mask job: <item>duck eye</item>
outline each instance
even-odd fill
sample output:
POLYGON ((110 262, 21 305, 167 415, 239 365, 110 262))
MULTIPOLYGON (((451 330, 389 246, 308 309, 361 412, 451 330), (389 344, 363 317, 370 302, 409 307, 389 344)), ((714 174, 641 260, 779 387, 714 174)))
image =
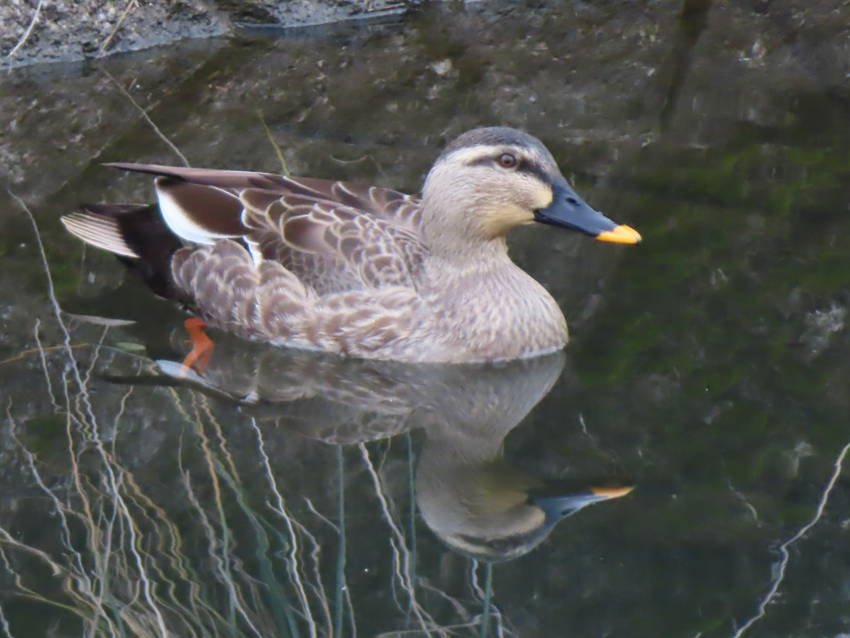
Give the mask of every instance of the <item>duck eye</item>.
POLYGON ((516 167, 518 163, 517 158, 512 154, 508 153, 504 153, 499 156, 497 161, 502 168, 511 169, 516 167))

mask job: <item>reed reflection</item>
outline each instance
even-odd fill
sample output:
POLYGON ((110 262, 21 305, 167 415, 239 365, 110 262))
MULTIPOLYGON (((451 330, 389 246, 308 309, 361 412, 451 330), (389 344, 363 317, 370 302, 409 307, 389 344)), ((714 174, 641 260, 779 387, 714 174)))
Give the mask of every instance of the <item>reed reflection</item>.
POLYGON ((328 444, 355 445, 415 430, 422 432, 423 440, 415 476, 416 503, 427 526, 450 548, 470 557, 487 561, 511 560, 523 555, 541 543, 559 522, 589 505, 627 495, 633 487, 607 484, 580 485, 573 481, 547 480, 515 466, 502 455, 505 438, 550 391, 564 369, 564 353, 494 365, 469 365, 407 364, 347 359, 314 352, 274 349, 225 339, 218 347, 210 364, 200 373, 184 368, 176 361, 161 360, 156 363, 164 374, 213 394, 236 401, 265 427, 287 428, 328 444))
MULTIPOLYGON (((53 608, 70 629, 67 635, 330 636, 407 634, 449 636, 464 628, 481 635, 509 635, 494 600, 494 563, 522 556, 540 544, 559 521, 587 505, 626 494, 630 488, 562 484, 521 469, 501 454, 505 439, 552 388, 565 365, 562 354, 497 366, 410 365, 341 359, 334 356, 271 348, 217 335, 216 351, 204 372, 184 375, 181 364, 163 358, 155 362, 140 352, 163 347, 140 337, 142 327, 68 314, 74 347, 41 350, 56 416, 64 423, 33 421, 13 403, 7 411, 8 429, 16 456, 8 464, 22 469, 0 525, 0 562, 12 580, 7 594, 53 608), (453 553, 417 532, 421 520, 453 553), (442 571, 448 562, 461 569, 463 583, 442 571), (79 339, 90 328, 100 335, 95 341, 79 339)), ((182 331, 167 346, 176 356, 187 348, 182 331)), ((26 635, 47 635, 40 625, 26 635)))

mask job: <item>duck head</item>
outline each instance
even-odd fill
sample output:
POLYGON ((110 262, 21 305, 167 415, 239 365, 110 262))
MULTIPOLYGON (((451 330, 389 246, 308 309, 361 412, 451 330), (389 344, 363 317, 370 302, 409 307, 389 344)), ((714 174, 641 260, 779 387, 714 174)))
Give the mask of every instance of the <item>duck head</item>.
POLYGON ((639 233, 628 226, 618 224, 591 207, 575 192, 563 176, 552 155, 537 138, 515 129, 504 127, 476 128, 463 134, 448 145, 434 164, 426 179, 423 191, 423 232, 436 245, 451 243, 446 236, 451 234, 469 241, 503 238, 512 227, 535 222, 574 230, 604 241, 633 244, 641 240, 639 233))
MULTIPOLYGON (((559 481, 544 482, 510 465, 503 458, 478 467, 468 467, 465 472, 446 473, 441 485, 442 492, 436 500, 429 494, 420 495, 420 506, 425 522, 443 542, 457 552, 476 559, 496 562, 515 559, 531 551, 546 539, 558 523, 590 505, 622 497, 630 493, 634 486, 614 486, 596 487, 565 484, 559 481)), ((417 477, 419 487, 427 490, 426 477, 417 477)))

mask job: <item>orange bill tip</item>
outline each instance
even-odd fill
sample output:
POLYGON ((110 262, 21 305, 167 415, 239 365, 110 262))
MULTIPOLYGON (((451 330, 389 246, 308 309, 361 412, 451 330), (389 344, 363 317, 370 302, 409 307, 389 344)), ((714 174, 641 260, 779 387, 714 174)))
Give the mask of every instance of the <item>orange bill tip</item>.
POLYGON ((600 233, 595 237, 597 240, 617 243, 630 244, 635 244, 640 242, 642 238, 640 234, 634 229, 626 225, 617 225, 614 229, 600 233))
POLYGON ((634 486, 620 486, 618 487, 596 487, 589 489, 593 494, 607 498, 618 498, 626 495, 633 491, 634 486))

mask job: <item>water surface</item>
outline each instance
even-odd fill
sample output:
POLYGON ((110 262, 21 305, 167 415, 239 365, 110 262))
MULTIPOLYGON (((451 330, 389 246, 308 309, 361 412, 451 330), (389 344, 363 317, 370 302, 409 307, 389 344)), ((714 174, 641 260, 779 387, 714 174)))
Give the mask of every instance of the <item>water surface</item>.
POLYGON ((17 71, 2 78, 3 215, 0 219, 0 370, 4 415, 0 438, 0 625, 8 635, 343 636, 841 636, 848 633, 848 489, 843 456, 848 441, 848 186, 850 175, 848 9, 819 2, 792 9, 763 3, 659 2, 640 7, 605 3, 445 7, 410 16, 402 21, 191 43, 80 66, 17 71), (275 142, 292 174, 356 179, 413 192, 444 142, 473 125, 506 123, 543 139, 584 198, 613 218, 640 229, 645 243, 623 248, 544 228, 525 228, 512 239, 512 256, 557 296, 573 331, 566 354, 495 368, 418 368, 344 361, 258 347, 220 334, 212 369, 201 379, 175 377, 175 365, 187 352, 180 310, 152 297, 108 255, 85 249, 62 230, 57 218, 81 201, 148 201, 150 181, 103 169, 101 161, 181 162, 151 123, 194 165, 280 171, 275 142), (631 492, 557 518, 543 499, 569 495, 585 506, 594 487, 635 486, 631 492))

